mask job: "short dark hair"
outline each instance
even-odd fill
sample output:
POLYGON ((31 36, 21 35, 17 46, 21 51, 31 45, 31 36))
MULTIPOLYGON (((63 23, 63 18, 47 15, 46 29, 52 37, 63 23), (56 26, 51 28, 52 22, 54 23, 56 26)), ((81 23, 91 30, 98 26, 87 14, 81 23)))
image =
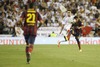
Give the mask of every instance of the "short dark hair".
POLYGON ((35 8, 36 6, 34 2, 29 4, 29 8, 35 8))
POLYGON ((33 8, 33 3, 30 3, 29 6, 29 8, 33 8))

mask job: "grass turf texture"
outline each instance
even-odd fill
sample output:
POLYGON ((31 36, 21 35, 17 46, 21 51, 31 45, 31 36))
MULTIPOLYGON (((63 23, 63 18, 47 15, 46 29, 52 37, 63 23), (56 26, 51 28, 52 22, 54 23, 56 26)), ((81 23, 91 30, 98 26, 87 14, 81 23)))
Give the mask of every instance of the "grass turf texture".
POLYGON ((78 49, 77 45, 61 45, 60 49, 59 47, 58 49, 57 45, 36 45, 34 46, 34 50, 31 56, 31 60, 30 64, 26 64, 26 60, 25 51, 24 52, 25 48, 25 45, 20 45, 12 46, 14 45, 10 46, 12 45, 6 46, 8 45, 4 45, 0 46, 0 67, 100 67, 100 45, 82 45, 83 52, 79 52, 78 49))

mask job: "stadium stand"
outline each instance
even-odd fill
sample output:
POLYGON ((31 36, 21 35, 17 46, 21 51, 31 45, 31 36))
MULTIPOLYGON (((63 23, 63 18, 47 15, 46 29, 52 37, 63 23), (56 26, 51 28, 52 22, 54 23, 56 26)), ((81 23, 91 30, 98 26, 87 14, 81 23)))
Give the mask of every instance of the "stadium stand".
MULTIPOLYGON (((93 30, 90 36, 99 37, 100 35, 100 0, 32 0, 32 2, 36 2, 35 3, 37 7, 37 11, 41 14, 41 16, 45 22, 45 24, 41 26, 44 27, 60 27, 61 23, 61 21, 65 15, 66 11, 64 12, 61 11, 59 7, 61 6, 61 5, 65 7, 67 11, 69 10, 71 11, 73 15, 77 15, 76 14, 82 17, 82 21, 84 22, 84 26, 89 25, 93 27, 93 30)), ((28 6, 27 8, 28 4, 31 0, 0 0, 0 35, 4 35, 5 34, 9 35, 16 36, 15 33, 15 24, 19 21, 20 17, 20 16, 22 12, 23 11, 28 8, 28 6)))

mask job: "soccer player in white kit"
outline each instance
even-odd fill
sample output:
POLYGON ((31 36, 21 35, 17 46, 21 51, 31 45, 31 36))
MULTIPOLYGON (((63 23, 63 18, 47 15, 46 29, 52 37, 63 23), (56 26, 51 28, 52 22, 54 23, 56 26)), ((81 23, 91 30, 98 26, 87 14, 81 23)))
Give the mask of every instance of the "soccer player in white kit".
MULTIPOLYGON (((69 33, 70 31, 70 29, 74 20, 73 21, 74 15, 72 15, 71 11, 67 11, 66 15, 61 22, 62 24, 61 31, 60 29, 60 34, 61 34, 63 29, 67 30, 66 31, 66 33, 69 33)), ((60 42, 64 42, 62 41, 58 41, 58 48, 60 46, 60 42)), ((70 39, 65 37, 67 36, 65 36, 63 37, 68 40, 70 39)), ((71 35, 71 34, 70 33, 70 35, 71 35)), ((65 39, 65 41, 66 41, 66 40, 65 39)))
POLYGON ((62 24, 61 30, 60 33, 61 34, 63 29, 68 30, 66 31, 70 30, 71 26, 73 21, 74 15, 71 14, 71 11, 67 11, 67 14, 66 15, 61 22, 62 24))

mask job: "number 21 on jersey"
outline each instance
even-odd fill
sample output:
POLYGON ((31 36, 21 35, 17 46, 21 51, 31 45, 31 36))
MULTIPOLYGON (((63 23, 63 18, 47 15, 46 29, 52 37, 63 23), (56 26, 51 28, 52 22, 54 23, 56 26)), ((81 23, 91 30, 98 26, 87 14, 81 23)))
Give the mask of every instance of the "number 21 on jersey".
POLYGON ((28 13, 27 16, 26 22, 29 24, 34 24, 35 22, 35 17, 36 17, 34 13, 28 13))

